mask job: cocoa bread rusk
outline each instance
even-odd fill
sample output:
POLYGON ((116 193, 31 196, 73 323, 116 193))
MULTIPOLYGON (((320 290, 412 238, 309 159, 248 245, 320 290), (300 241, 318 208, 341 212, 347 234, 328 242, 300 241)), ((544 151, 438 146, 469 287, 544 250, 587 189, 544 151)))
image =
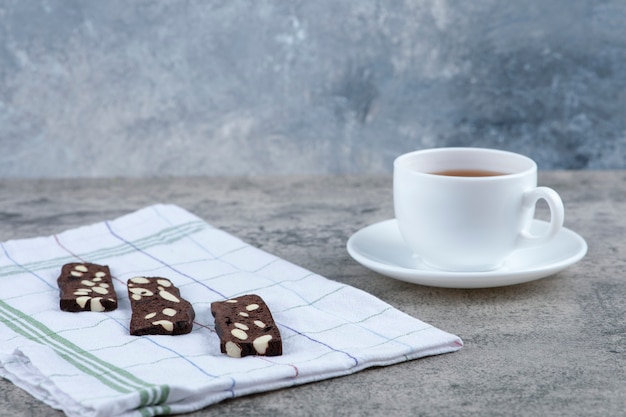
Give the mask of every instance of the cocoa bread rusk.
POLYGON ((74 312, 90 311, 97 312, 111 311, 116 309, 118 305, 117 296, 114 289, 110 272, 109 267, 92 263, 84 262, 69 263, 62 266, 61 272, 57 280, 60 293, 60 307, 61 311, 74 312))
POLYGON ((270 356, 278 356, 282 354, 282 343, 281 336, 268 307, 260 295, 250 294, 223 301, 211 303, 211 312, 215 319, 215 327, 220 340, 220 351, 232 357, 242 357, 251 355, 270 356))
POLYGON ((195 317, 195 312, 191 303, 181 297, 179 289, 168 279, 160 277, 148 277, 138 276, 128 280, 127 284, 132 313, 130 325, 130 334, 135 336, 148 335, 178 335, 190 333, 193 327, 193 321, 195 317))

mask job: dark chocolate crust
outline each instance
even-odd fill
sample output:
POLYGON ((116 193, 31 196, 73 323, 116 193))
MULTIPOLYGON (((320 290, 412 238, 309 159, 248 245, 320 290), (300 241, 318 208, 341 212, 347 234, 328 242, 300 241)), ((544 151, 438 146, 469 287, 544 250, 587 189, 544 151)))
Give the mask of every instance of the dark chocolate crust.
POLYGON ((282 354, 282 343, 281 336, 270 311, 263 299, 256 294, 250 294, 223 301, 211 303, 211 312, 215 319, 216 331, 220 339, 220 351, 232 357, 242 357, 251 355, 270 356, 278 356, 282 354))
POLYGON ((169 279, 158 277, 135 277, 128 280, 128 291, 132 312, 130 327, 130 334, 135 336, 148 335, 178 335, 190 333, 192 329, 195 312, 191 304, 180 296, 180 290, 173 285, 169 279))
POLYGON ((61 272, 57 280, 60 292, 60 308, 62 311, 73 312, 92 311, 99 312, 116 310, 118 303, 110 272, 109 267, 92 263, 70 263, 63 265, 61 272))

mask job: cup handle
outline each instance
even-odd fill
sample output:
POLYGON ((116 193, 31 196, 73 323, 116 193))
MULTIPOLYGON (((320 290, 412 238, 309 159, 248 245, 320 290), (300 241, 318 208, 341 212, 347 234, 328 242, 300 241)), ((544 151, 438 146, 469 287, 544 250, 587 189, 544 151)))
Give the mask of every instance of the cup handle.
POLYGON ((526 192, 523 198, 523 211, 531 209, 536 205, 538 201, 542 199, 547 202, 551 213, 550 223, 546 232, 540 235, 535 235, 531 233, 529 229, 530 225, 530 221, 520 233, 517 246, 519 248, 537 245, 548 241, 555 237, 561 230, 564 222, 564 206, 560 197, 551 187, 538 187, 526 192))

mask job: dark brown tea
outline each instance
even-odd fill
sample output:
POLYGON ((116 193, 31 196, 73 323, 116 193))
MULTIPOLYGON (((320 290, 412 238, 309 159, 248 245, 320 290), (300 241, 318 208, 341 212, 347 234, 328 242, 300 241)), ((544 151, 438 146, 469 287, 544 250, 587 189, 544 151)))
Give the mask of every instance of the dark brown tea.
POLYGON ((431 172, 431 174, 438 175, 446 176, 465 177, 486 177, 506 175, 508 173, 502 172, 490 171, 486 170, 464 169, 451 169, 441 171, 431 172))

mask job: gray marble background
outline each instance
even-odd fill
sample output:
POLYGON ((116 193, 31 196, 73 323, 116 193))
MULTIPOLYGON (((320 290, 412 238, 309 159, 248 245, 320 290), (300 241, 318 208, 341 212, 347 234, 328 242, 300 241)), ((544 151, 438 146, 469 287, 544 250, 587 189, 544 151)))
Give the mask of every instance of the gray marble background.
POLYGON ((389 173, 394 156, 418 148, 461 145, 494 147, 522 152, 536 159, 541 169, 589 169, 626 168, 626 2, 622 0, 527 0, 523 1, 375 0, 156 1, 0 0, 0 177, 80 177, 358 173, 389 173))

